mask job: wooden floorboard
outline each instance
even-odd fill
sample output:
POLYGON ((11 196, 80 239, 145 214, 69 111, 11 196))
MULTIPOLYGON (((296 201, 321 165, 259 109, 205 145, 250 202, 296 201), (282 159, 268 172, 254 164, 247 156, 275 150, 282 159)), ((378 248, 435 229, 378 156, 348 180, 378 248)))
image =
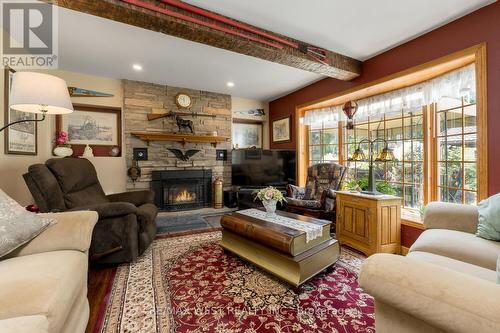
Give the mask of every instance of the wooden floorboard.
POLYGON ((88 279, 88 296, 90 308, 90 316, 86 331, 86 333, 92 333, 96 324, 99 319, 99 315, 105 305, 103 302, 106 298, 107 293, 109 293, 112 281, 116 271, 116 267, 106 267, 102 268, 90 268, 88 279))

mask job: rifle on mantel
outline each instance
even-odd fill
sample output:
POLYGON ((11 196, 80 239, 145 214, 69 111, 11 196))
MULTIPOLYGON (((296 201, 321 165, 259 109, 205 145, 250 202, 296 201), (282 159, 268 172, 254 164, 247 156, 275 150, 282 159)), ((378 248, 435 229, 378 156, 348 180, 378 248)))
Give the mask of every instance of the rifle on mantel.
POLYGON ((160 113, 162 114, 156 113, 151 113, 147 114, 148 121, 150 121, 166 117, 172 116, 174 115, 170 112, 166 112, 168 113, 160 113))
POLYGON ((178 112, 168 112, 164 113, 151 113, 147 114, 148 121, 150 121, 166 117, 184 116, 194 116, 209 117, 216 118, 217 116, 216 114, 202 113, 179 112, 178 112))

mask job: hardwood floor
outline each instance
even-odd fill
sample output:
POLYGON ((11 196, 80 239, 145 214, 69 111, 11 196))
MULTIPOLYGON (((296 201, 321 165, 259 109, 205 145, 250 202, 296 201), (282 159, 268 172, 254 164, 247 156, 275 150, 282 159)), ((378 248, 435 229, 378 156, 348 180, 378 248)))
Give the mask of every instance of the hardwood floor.
POLYGON ((105 267, 101 268, 90 268, 88 279, 88 296, 90 308, 90 315, 89 322, 87 326, 86 333, 93 333, 96 324, 99 320, 99 316, 105 305, 103 303, 106 299, 107 294, 110 292, 111 282, 113 279, 116 271, 116 267, 105 267))

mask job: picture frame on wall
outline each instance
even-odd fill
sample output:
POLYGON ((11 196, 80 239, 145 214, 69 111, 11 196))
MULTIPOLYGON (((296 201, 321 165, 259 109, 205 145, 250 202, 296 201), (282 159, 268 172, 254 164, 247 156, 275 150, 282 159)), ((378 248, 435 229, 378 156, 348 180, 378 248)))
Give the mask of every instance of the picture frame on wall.
MULTIPOLYGON (((37 155, 38 151, 37 147, 38 145, 37 137, 38 123, 36 122, 24 122, 10 126, 5 130, 4 151, 5 154, 28 155, 37 155)), ((4 71, 4 123, 6 124, 21 120, 35 120, 37 115, 34 113, 30 113, 13 110, 9 108, 9 97, 11 88, 12 78, 15 71, 11 68, 6 67, 4 71)))
POLYGON ((263 142, 263 126, 262 122, 258 121, 254 121, 245 119, 233 119, 232 132, 232 141, 234 149, 257 148, 262 148, 263 142))
POLYGON ((62 131, 68 133, 68 139, 67 143, 70 144, 75 156, 81 156, 87 144, 92 148, 94 156, 112 156, 114 157, 121 156, 122 148, 121 108, 101 106, 94 106, 79 104, 74 104, 74 113, 56 116, 56 134, 62 131), (118 147, 118 153, 115 152, 118 147))
POLYGON ((282 143, 291 142, 291 116, 275 120, 273 120, 272 125, 272 142, 275 143, 282 143))

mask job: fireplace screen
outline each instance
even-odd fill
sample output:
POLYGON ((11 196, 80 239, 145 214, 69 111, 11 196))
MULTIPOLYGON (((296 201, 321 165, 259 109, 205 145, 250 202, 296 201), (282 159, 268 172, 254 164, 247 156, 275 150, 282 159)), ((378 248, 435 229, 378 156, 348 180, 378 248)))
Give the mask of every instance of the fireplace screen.
POLYGON ((185 170, 183 171, 153 171, 151 187, 155 194, 155 204, 162 210, 171 211, 175 211, 200 208, 209 206, 211 202, 211 171, 207 170, 185 170))

